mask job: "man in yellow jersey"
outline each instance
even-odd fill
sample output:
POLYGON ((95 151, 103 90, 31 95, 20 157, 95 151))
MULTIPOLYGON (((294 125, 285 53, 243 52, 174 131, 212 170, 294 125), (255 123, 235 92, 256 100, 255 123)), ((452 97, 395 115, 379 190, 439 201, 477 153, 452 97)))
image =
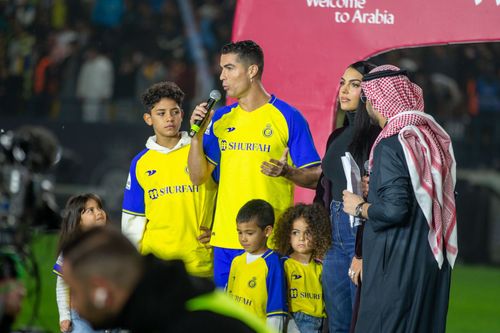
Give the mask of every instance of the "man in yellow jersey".
POLYGON ((237 99, 237 103, 223 107, 207 115, 206 104, 202 103, 195 108, 191 117, 191 124, 206 117, 200 131, 192 139, 188 161, 191 179, 194 184, 205 184, 215 167, 219 167, 220 177, 217 207, 211 241, 214 248, 214 278, 217 286, 222 287, 226 284, 232 259, 242 253, 234 224, 239 208, 252 199, 262 199, 268 201, 274 208, 277 219, 293 202, 293 184, 314 189, 320 174, 320 158, 316 151, 307 122, 299 111, 265 90, 261 82, 264 64, 263 51, 254 41, 242 41, 228 44, 222 48, 220 61, 222 85, 228 96, 237 99))
POLYGON ((145 122, 154 129, 154 135, 147 140, 146 147, 132 161, 124 195, 122 218, 122 231, 138 248, 142 254, 152 253, 161 259, 181 259, 185 262, 187 270, 190 274, 205 277, 212 277, 212 252, 208 243, 210 236, 216 192, 216 184, 210 176, 204 184, 195 185, 191 182, 187 165, 190 139, 186 132, 180 132, 183 113, 181 106, 185 94, 174 82, 161 82, 150 87, 142 97, 142 101, 147 110, 143 117, 145 122))

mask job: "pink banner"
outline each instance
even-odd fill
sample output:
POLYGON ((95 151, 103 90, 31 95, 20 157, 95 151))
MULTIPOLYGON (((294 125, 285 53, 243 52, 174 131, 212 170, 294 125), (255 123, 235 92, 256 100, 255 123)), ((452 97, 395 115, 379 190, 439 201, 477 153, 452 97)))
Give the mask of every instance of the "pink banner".
MULTIPOLYGON (((267 90, 301 110, 309 122, 318 151, 323 155, 327 138, 333 128, 336 97, 339 79, 346 66, 352 63, 389 50, 399 48, 452 43, 459 43, 500 40, 500 0, 442 0, 438 1, 364 0, 240 0, 237 5, 232 40, 252 39, 262 46, 265 54, 264 84, 267 90)), ((309 202, 312 195, 311 191, 298 190, 296 200, 309 202)))

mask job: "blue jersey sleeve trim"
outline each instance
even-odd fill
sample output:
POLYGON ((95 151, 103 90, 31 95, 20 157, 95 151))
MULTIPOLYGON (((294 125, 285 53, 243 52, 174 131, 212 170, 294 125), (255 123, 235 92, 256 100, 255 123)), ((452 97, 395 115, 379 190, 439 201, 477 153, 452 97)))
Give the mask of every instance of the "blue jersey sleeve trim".
POLYGON ((123 211, 134 212, 134 215, 145 214, 144 190, 137 180, 137 170, 136 170, 138 161, 150 150, 146 148, 136 155, 132 161, 130 167, 129 173, 129 177, 124 193, 123 205, 122 206, 123 211))
POLYGON ((214 166, 218 166, 218 163, 210 158, 210 157, 206 155, 206 157, 209 163, 213 164, 214 166))
POLYGON ((299 168, 299 169, 312 167, 315 166, 320 165, 321 163, 320 159, 319 161, 317 161, 307 164, 303 165, 297 168, 299 168))
POLYGON ((268 273, 266 278, 267 296, 267 304, 266 311, 267 315, 279 315, 287 312, 286 281, 283 267, 278 254, 269 249, 262 257, 266 262, 268 269, 268 273))
POLYGON ((287 315, 287 312, 281 311, 277 312, 269 313, 268 312, 266 316, 269 317, 278 316, 282 316, 287 315))
POLYGON ((60 255, 57 260, 53 267, 53 268, 52 272, 59 276, 63 276, 62 272, 62 268, 63 260, 61 255, 60 255))
POLYGON ((290 156, 294 165, 298 168, 309 167, 321 163, 320 157, 316 150, 307 121, 299 111, 285 102, 273 96, 269 102, 280 111, 286 120, 288 127, 288 144, 290 156))

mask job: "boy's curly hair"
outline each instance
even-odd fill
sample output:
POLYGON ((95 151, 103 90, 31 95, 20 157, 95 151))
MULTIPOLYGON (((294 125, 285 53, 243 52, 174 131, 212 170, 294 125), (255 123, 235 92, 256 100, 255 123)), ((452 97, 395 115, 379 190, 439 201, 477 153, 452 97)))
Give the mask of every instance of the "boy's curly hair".
POLYGON ((299 203, 294 206, 289 208, 283 213, 275 227, 274 232, 275 250, 283 256, 290 255, 293 251, 291 246, 290 239, 294 221, 302 217, 308 225, 309 230, 311 237, 313 251, 312 258, 322 258, 330 246, 332 240, 330 219, 328 214, 324 207, 318 204, 307 204, 299 203))
POLYGON ((147 112, 150 112, 151 110, 161 99, 166 98, 174 100, 181 108, 182 104, 185 94, 179 87, 176 83, 167 81, 163 81, 155 84, 148 88, 144 93, 141 98, 142 102, 145 107, 147 112))

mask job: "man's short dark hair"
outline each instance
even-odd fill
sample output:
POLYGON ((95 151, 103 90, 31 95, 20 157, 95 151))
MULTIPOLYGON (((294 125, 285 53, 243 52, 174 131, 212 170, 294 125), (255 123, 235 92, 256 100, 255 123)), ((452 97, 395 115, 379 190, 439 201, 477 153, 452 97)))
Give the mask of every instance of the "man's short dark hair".
POLYGON ((275 219, 274 210, 272 206, 266 201, 261 199, 254 199, 249 201, 244 205, 240 209, 237 215, 236 219, 237 223, 245 223, 255 219, 258 226, 263 230, 268 226, 273 226, 275 219))
POLYGON ((146 108, 148 112, 163 98, 168 98, 174 100, 181 108, 185 94, 176 83, 167 81, 163 82, 157 83, 148 88, 142 96, 142 103, 146 108))
POLYGON ((221 54, 227 54, 232 53, 238 55, 239 59, 247 65, 249 66, 254 64, 257 65, 259 70, 257 76, 261 79, 264 67, 264 55, 262 49, 258 44, 251 40, 245 40, 224 45, 221 50, 221 54))

